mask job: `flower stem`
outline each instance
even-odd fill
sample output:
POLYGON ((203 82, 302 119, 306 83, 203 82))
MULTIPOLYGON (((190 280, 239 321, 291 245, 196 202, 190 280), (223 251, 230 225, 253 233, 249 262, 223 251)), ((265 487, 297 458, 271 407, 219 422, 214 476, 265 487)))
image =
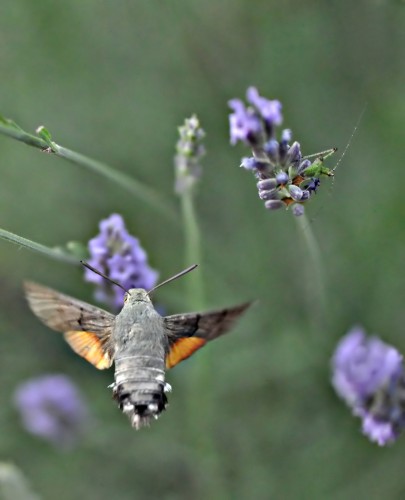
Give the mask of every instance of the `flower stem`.
MULTIPOLYGON (((212 375, 212 360, 207 352, 200 354, 199 358, 190 368, 189 380, 188 415, 188 425, 189 441, 199 461, 199 469, 205 471, 204 478, 200 479, 198 490, 203 492, 203 496, 207 498, 226 498, 226 491, 221 472, 220 456, 216 445, 214 432, 215 426, 215 393, 212 389, 214 382, 212 375)), ((185 236, 185 256, 186 264, 195 263, 201 264, 201 236, 195 210, 192 189, 187 189, 181 195, 182 210, 185 236)), ((194 272, 188 278, 186 291, 190 307, 195 311, 204 310, 205 306, 205 297, 202 276, 203 272, 194 272)))
MULTIPOLYGON (((181 203, 185 240, 185 262, 186 266, 193 264, 202 265, 201 246, 201 238, 194 206, 193 194, 188 189, 181 196, 181 203)), ((203 274, 200 269, 195 272, 190 274, 185 282, 187 289, 187 297, 189 302, 189 306, 196 310, 203 309, 205 305, 204 290, 202 278, 203 274)))
POLYGON ((79 265, 79 260, 64 252, 60 249, 54 249, 35 242, 31 240, 27 239, 5 230, 0 228, 0 238, 18 245, 43 254, 51 258, 71 264, 79 265))
POLYGON ((312 294, 305 294, 308 298, 308 308, 311 312, 310 317, 316 320, 317 326, 323 325, 328 302, 326 289, 324 281, 324 277, 322 257, 318 244, 309 222, 304 213, 303 215, 294 217, 298 225, 299 231, 305 242, 310 263, 310 272, 308 281, 312 286, 312 294))
POLYGON ((0 133, 48 153, 54 154, 80 166, 88 169, 114 182, 136 196, 139 200, 158 212, 173 223, 177 223, 177 218, 176 213, 171 203, 167 200, 163 199, 162 195, 135 179, 103 163, 61 146, 51 141, 47 141, 40 137, 27 133, 12 121, 0 116, 0 133))

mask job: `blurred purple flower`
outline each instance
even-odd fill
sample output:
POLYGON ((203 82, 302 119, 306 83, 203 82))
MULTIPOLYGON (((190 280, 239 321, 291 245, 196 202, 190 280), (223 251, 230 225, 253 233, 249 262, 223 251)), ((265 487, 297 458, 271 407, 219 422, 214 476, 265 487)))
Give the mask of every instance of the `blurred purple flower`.
POLYGON ((230 127, 230 141, 234 146, 239 140, 249 145, 253 145, 257 143, 263 133, 263 125, 260 118, 254 110, 250 108, 246 108, 242 101, 238 99, 233 99, 228 102, 229 107, 235 112, 229 115, 230 127))
POLYGON ((19 385, 14 394, 14 403, 19 412, 24 428, 30 433, 49 441, 56 447, 67 449, 73 447, 88 428, 90 421, 89 411, 79 391, 69 378, 61 374, 54 374, 31 379, 19 385))
MULTIPOLYGON (((89 264, 113 280, 118 282, 125 288, 142 288, 149 290, 155 285, 158 276, 157 272, 149 266, 146 252, 141 247, 138 239, 130 235, 127 231, 122 216, 113 213, 109 218, 102 220, 99 225, 100 233, 88 242, 88 246, 90 254, 89 264)), ((86 268, 85 277, 86 281, 99 285, 96 294, 96 298, 118 309, 123 306, 124 291, 90 270, 86 268)))
POLYGON ((380 445, 384 445, 396 439, 405 424, 405 375, 401 355, 395 348, 386 344, 376 337, 367 337, 361 327, 355 327, 339 342, 332 360, 332 383, 337 393, 352 408, 353 414, 363 419, 363 431, 371 440, 376 442, 380 445))
POLYGON ((234 112, 229 116, 230 122, 230 130, 231 144, 236 144, 239 140, 252 147, 260 147, 274 135, 274 127, 280 125, 282 121, 281 104, 278 100, 269 100, 259 95, 258 90, 254 87, 249 87, 246 93, 246 97, 251 106, 246 107, 242 100, 238 99, 233 99, 227 102, 229 106, 234 112))
POLYGON ((259 95, 258 90, 254 87, 249 87, 246 94, 247 101, 255 107, 265 121, 267 126, 271 127, 275 125, 281 125, 283 118, 281 113, 282 105, 279 100, 270 100, 259 95))

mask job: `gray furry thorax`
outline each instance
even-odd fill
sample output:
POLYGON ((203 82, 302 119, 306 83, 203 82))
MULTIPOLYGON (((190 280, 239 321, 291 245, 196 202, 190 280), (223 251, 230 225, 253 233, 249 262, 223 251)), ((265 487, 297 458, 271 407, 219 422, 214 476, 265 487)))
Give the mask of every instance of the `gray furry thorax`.
POLYGON ((112 341, 114 345, 117 359, 121 355, 147 355, 152 353, 162 359, 163 363, 168 347, 167 338, 165 329, 163 319, 155 310, 152 303, 144 290, 140 289, 131 289, 129 294, 126 295, 123 309, 116 317, 112 334, 112 341))

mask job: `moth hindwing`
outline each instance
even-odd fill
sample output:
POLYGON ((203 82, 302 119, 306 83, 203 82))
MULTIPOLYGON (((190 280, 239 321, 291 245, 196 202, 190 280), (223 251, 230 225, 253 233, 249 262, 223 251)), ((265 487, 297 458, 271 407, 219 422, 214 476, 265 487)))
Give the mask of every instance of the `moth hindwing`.
POLYGON ((127 414, 133 427, 137 429, 150 423, 153 418, 157 418, 166 407, 167 401, 166 393, 171 389, 165 381, 165 370, 174 366, 188 357, 208 342, 226 333, 251 304, 247 303, 229 308, 202 313, 187 313, 161 317, 154 308, 147 292, 142 289, 131 289, 125 295, 123 308, 116 317, 104 310, 51 289, 31 282, 25 282, 25 290, 28 302, 33 312, 45 325, 64 334, 65 339, 74 351, 99 369, 109 368, 115 362, 113 394, 123 412, 127 414))

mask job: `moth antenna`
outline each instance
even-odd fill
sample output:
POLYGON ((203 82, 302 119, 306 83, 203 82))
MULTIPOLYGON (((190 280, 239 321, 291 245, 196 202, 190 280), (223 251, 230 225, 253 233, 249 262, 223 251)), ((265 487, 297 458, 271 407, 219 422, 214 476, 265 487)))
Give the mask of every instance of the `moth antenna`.
POLYGON ((119 283, 106 276, 106 275, 102 273, 87 263, 81 260, 80 262, 83 266, 87 268, 96 274, 102 277, 108 281, 119 287, 125 291, 125 292, 129 293, 130 292, 126 289, 119 283))
POLYGON ((158 288, 182 276, 195 269, 199 265, 195 264, 194 264, 177 274, 169 278, 161 283, 157 285, 147 292, 148 297, 153 291, 154 291, 158 288))
POLYGON ((341 162, 351 144, 352 140, 356 133, 359 125, 362 119, 367 107, 367 103, 366 103, 363 108, 356 123, 352 133, 343 152, 334 168, 333 167, 332 172, 334 172, 341 162))

